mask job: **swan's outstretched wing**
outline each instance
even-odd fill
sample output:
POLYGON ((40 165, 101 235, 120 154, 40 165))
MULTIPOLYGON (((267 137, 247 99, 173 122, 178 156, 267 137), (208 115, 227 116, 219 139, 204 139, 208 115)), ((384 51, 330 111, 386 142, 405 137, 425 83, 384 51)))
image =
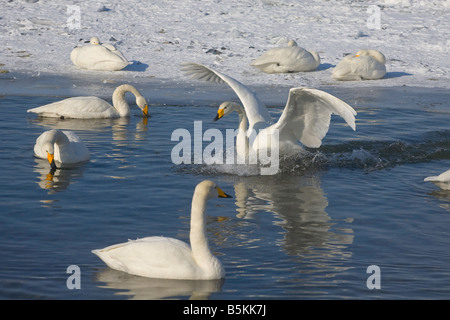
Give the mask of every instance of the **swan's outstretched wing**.
POLYGON ((322 140, 325 136, 328 130, 332 113, 342 117, 353 130, 356 130, 355 123, 355 119, 356 111, 346 103, 330 94, 317 89, 297 88, 291 88, 286 107, 277 123, 271 127, 279 130, 279 136, 280 142, 285 141, 293 141, 298 140, 306 146, 316 148, 320 147, 322 140))
POLYGON ((195 79, 218 83, 226 83, 232 88, 239 98, 245 109, 249 124, 249 128, 259 129, 261 127, 265 127, 270 124, 272 124, 272 119, 265 106, 259 101, 254 93, 247 87, 238 81, 228 76, 203 65, 192 63, 184 63, 182 69, 185 73, 195 79))

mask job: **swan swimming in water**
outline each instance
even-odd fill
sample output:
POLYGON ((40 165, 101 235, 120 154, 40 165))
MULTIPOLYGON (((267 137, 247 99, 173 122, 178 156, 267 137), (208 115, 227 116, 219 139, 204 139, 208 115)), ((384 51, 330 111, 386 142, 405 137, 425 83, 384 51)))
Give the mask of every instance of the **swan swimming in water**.
POLYGON ((269 149, 275 147, 291 151, 293 146, 299 148, 297 141, 308 147, 317 148, 321 146, 322 141, 328 130, 332 113, 341 116, 352 129, 356 130, 355 120, 356 112, 353 108, 341 100, 321 90, 304 88, 294 88, 290 89, 287 103, 278 121, 274 123, 265 105, 261 103, 253 92, 248 88, 236 80, 219 72, 202 65, 192 63, 184 64, 183 70, 194 78, 220 83, 225 82, 232 88, 239 98, 244 107, 234 103, 223 103, 219 109, 216 120, 233 111, 237 111, 240 116, 240 121, 236 149, 242 154, 246 149, 250 150, 269 149), (270 144, 273 140, 271 136, 278 136, 278 142, 275 146, 270 144), (256 131, 257 135, 253 141, 249 141, 248 137, 256 131), (246 131, 246 135, 241 134, 246 131))
POLYGON ((92 251, 111 268, 131 274, 145 277, 171 279, 198 280, 206 280, 221 279, 225 277, 225 270, 220 261, 212 254, 208 245, 205 229, 205 212, 207 200, 215 197, 232 198, 226 194, 212 181, 204 180, 196 186, 192 200, 191 209, 190 246, 184 242, 177 239, 157 236, 143 238, 109 246, 105 248, 92 251))
POLYGON ((264 72, 269 74, 278 73, 303 72, 316 70, 320 64, 320 57, 318 53, 314 51, 308 51, 298 46, 294 40, 290 40, 287 47, 284 47, 271 49, 265 52, 250 64, 264 72))
POLYGON ((378 50, 360 50, 354 55, 349 55, 343 58, 333 70, 332 73, 332 78, 336 80, 346 81, 361 80, 374 80, 383 78, 386 73, 386 65, 385 67, 386 60, 385 56, 378 50))
POLYGON ((450 170, 448 170, 444 172, 437 176, 431 176, 424 179, 424 181, 431 182, 438 186, 439 187, 444 190, 450 190, 450 170))
POLYGON ((37 139, 34 148, 34 153, 36 157, 48 160, 52 169, 56 169, 58 167, 67 167, 82 162, 84 162, 90 159, 90 154, 88 149, 79 137, 73 131, 64 131, 56 129, 43 132, 37 139))
POLYGON ((104 100, 94 96, 80 97, 74 97, 66 99, 35 108, 26 111, 30 113, 34 113, 44 117, 71 118, 83 119, 106 118, 111 118, 128 117, 130 114, 130 109, 124 95, 128 92, 134 93, 136 100, 136 104, 142 111, 144 116, 148 116, 148 106, 145 99, 135 87, 125 84, 117 87, 113 93, 112 98, 113 106, 104 100))
POLYGON ((84 69, 100 71, 116 71, 121 70, 130 64, 131 64, 124 56, 124 55, 111 44, 102 44, 97 37, 90 38, 90 44, 82 47, 77 47, 72 50, 70 57, 72 63, 80 68, 84 69))

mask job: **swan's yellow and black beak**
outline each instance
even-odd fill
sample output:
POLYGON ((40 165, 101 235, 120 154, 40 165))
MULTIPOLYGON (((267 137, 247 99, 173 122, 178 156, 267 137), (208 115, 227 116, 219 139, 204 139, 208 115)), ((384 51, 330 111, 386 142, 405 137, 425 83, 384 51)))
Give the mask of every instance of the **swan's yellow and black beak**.
POLYGON ((47 152, 47 158, 50 164, 52 170, 53 170, 57 169, 54 159, 54 154, 51 154, 47 152))
POLYGON ((218 192, 218 197, 225 198, 231 198, 233 197, 229 195, 224 192, 218 187, 216 188, 218 192))
POLYGON ((224 109, 219 109, 216 116, 213 120, 216 121, 223 117, 224 115, 224 109))
POLYGON ((143 115, 146 117, 148 117, 148 105, 146 104, 143 109, 143 115))

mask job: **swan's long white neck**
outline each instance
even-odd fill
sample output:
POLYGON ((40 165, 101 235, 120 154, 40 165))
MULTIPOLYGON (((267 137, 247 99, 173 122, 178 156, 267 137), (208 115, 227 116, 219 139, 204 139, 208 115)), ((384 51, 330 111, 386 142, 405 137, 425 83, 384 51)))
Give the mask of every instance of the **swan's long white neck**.
POLYGON ((247 117, 243 108, 239 106, 236 110, 239 116, 239 132, 244 132, 245 134, 248 128, 248 121, 247 117))
POLYGON ((238 125, 239 132, 246 132, 248 128, 248 119, 246 113, 246 112, 243 106, 237 103, 233 102, 227 102, 223 103, 223 105, 227 104, 228 109, 231 110, 226 113, 228 114, 234 111, 238 112, 239 118, 239 127, 238 125))
POLYGON ((134 93, 135 97, 140 97, 141 95, 138 90, 136 90, 133 86, 125 84, 118 86, 113 93, 112 100, 113 105, 114 107, 119 113, 121 117, 125 117, 130 115, 130 109, 128 104, 125 98, 125 94, 128 92, 134 93))
POLYGON ((248 120, 246 114, 246 113, 243 107, 237 104, 234 110, 238 113, 239 117, 239 120, 238 133, 236 137, 236 150, 237 154, 241 159, 245 159, 248 155, 248 139, 247 135, 248 125, 248 120))
POLYGON ((212 263, 210 262, 215 259, 215 258, 210 251, 206 235, 205 220, 205 214, 207 197, 207 193, 203 192, 199 193, 194 193, 193 200, 192 198, 191 216, 190 242, 192 251, 196 261, 199 265, 212 263))
POLYGON ((55 154, 55 159, 60 161, 64 160, 63 157, 72 157, 74 153, 73 149, 68 138, 62 131, 54 129, 49 132, 46 138, 46 142, 48 145, 46 148, 49 153, 55 154))
POLYGON ((269 124, 274 123, 265 105, 260 102, 256 95, 240 82, 232 78, 214 70, 210 69, 210 72, 213 72, 229 85, 236 93, 243 104, 250 128, 258 129, 261 127, 265 127, 269 124))

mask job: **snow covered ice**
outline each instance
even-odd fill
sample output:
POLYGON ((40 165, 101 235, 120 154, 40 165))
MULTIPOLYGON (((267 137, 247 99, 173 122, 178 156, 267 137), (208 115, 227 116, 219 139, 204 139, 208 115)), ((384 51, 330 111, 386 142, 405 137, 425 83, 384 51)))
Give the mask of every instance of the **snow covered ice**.
POLYGON ((83 1, 3 0, 0 15, 0 79, 22 76, 43 79, 44 75, 61 75, 78 79, 78 86, 89 81, 98 83, 97 91, 101 94, 110 95, 110 88, 103 93, 101 84, 110 82, 157 83, 173 86, 206 86, 190 79, 181 72, 180 63, 192 62, 208 65, 252 87, 286 88, 303 86, 317 88, 331 86, 347 87, 368 86, 412 86, 449 88, 450 10, 450 0, 319 0, 314 2, 302 0, 204 0, 130 1, 104 0, 83 1), (250 66, 251 61, 269 49, 286 45, 292 38, 299 46, 320 52, 321 64, 317 71, 310 72, 268 75, 250 66), (70 62, 70 53, 74 47, 84 45, 93 36, 99 37, 102 42, 115 45, 133 63, 121 71, 109 72, 88 71, 79 69, 70 62), (380 50, 387 58, 385 79, 341 83, 330 78, 332 69, 346 55, 367 48, 380 50))

